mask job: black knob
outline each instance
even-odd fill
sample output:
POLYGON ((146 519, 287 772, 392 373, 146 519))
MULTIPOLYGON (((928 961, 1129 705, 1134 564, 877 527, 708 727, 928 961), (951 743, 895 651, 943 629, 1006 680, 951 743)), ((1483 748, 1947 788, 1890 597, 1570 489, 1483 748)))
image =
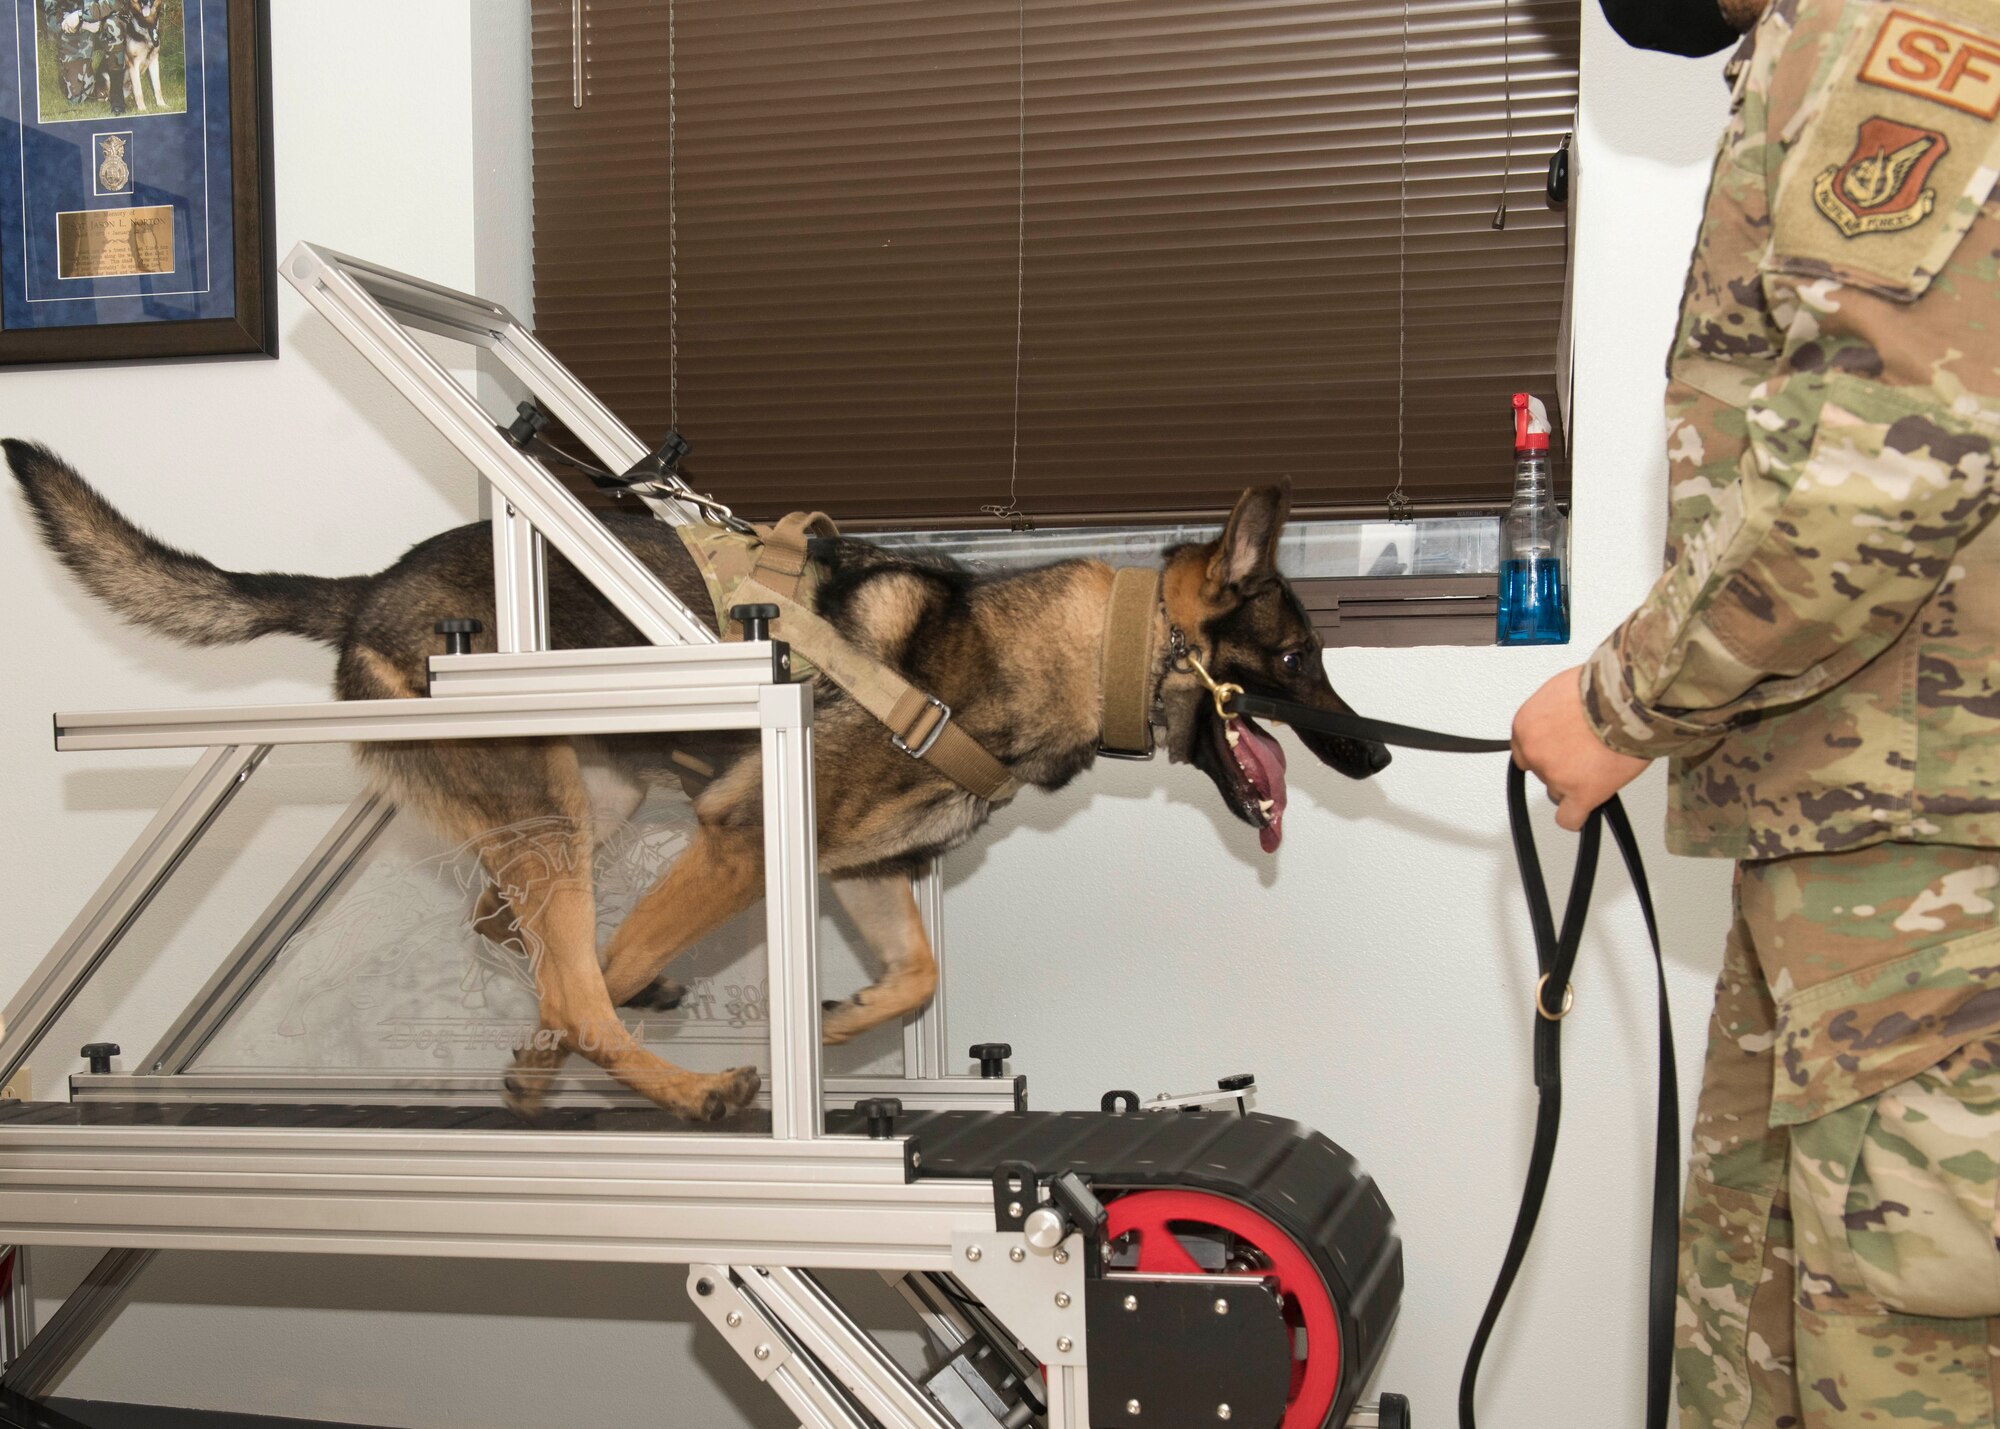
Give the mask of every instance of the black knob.
POLYGON ((1001 1078, 1004 1074, 1004 1064, 1012 1054, 1012 1045, 1002 1042, 974 1044, 967 1054, 978 1062, 981 1076, 985 1078, 1001 1078))
POLYGON ((475 619, 458 618, 441 620, 434 625, 435 632, 444 636, 446 641, 446 655, 466 655, 472 653, 472 637, 483 631, 483 624, 475 619))
POLYGON ((80 1054, 87 1060, 89 1072, 94 1075, 108 1074, 111 1070, 111 1059, 122 1052, 118 1044, 107 1042, 85 1044, 80 1050, 80 1054))
POLYGON ((1411 1429, 1411 1407, 1408 1398, 1399 1394, 1382 1393, 1378 1403, 1378 1423, 1381 1429, 1411 1429))
POLYGON ((1225 1091, 1239 1091, 1255 1088, 1255 1076, 1251 1073, 1229 1075, 1219 1079, 1217 1083, 1218 1089, 1225 1091))
POLYGON ((863 1101, 857 1104, 857 1110, 866 1120, 868 1135, 875 1139, 885 1139, 894 1135, 896 1121, 903 1111, 901 1100, 894 1098, 877 1098, 863 1101))
POLYGON ((540 432, 550 424, 551 419, 533 401, 524 401, 518 404, 516 417, 506 430, 510 443, 525 452, 540 432))
POLYGON ((732 606, 729 612, 730 618, 744 625, 746 641, 759 642, 769 639, 769 623, 779 618, 780 610, 775 604, 759 603, 732 606))

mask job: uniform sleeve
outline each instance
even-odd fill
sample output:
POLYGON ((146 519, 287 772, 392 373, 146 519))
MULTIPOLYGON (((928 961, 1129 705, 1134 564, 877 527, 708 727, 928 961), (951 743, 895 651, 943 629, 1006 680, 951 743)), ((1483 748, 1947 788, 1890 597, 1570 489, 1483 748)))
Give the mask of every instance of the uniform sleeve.
MULTIPOLYGON (((1768 13, 1740 75, 1731 134, 1720 157, 1688 290, 1697 307, 1673 359, 1675 379, 1703 396, 1698 423, 1679 422, 1677 439, 1706 453, 1672 452, 1675 510, 1702 513, 1677 535, 1667 566, 1644 601, 1586 661, 1581 679, 1586 712, 1608 746, 1644 758, 1698 750, 1742 726, 1830 691, 1891 647, 1952 576, 1960 551, 1995 515, 1995 444, 2000 435, 2000 224, 1987 201, 2000 168, 2000 123, 1942 101, 1953 97, 1880 87, 1862 71, 1901 11, 1802 0, 1768 13)), ((1991 19, 1985 3, 1937 0, 1957 14, 1991 19)))
MULTIPOLYGON (((1746 435, 1737 480, 1714 494, 1714 513, 1686 540, 1645 601, 1587 660, 1581 680, 1586 711, 1601 738, 1613 749, 1647 759, 1694 749, 1767 711, 1806 701, 1841 682, 1892 644, 1952 572, 1956 553, 1995 513, 1994 414, 1928 386, 1894 386, 1833 368, 1824 342, 1788 352, 1740 412, 1746 435)), ((1919 323, 1921 304, 1903 311, 1902 322, 1919 323)), ((1840 352, 1872 350, 1863 336, 1840 352)))

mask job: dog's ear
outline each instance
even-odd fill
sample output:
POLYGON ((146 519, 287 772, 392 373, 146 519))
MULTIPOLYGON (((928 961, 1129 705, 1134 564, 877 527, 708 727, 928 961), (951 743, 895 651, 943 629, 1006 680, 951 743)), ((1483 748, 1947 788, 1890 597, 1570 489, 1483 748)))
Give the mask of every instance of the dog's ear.
POLYGON ((1212 553, 1206 572, 1205 591, 1213 597, 1228 588, 1250 589, 1269 581, 1276 576, 1276 546, 1289 512, 1291 489, 1289 478, 1274 485, 1247 489, 1238 501, 1212 553))

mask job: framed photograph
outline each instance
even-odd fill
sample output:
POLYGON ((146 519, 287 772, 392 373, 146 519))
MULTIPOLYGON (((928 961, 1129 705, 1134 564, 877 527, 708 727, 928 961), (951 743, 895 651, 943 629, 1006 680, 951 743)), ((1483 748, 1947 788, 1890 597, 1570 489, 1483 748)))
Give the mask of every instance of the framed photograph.
POLYGON ((0 0, 0 187, 0 364, 239 354, 276 355, 274 242, 271 203, 269 0, 0 0))

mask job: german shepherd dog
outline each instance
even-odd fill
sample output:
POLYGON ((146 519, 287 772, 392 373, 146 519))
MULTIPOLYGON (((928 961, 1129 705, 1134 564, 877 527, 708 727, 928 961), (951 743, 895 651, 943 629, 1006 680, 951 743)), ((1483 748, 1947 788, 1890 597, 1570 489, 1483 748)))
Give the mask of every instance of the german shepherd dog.
MULTIPOLYGON (((472 917, 488 938, 518 937, 532 953, 542 1029, 505 1078, 509 1104, 531 1117, 567 1053, 576 1050, 673 1113, 710 1122, 742 1108, 760 1088, 753 1068, 696 1075, 654 1056, 619 1021, 617 1007, 671 1008, 686 991, 661 975, 675 955, 755 902, 762 894, 761 762, 755 742, 729 734, 362 744, 358 758, 401 805, 420 811, 444 837, 478 851, 488 883, 472 917), (629 818, 652 781, 692 766, 707 776, 691 789, 698 826, 687 847, 598 951, 591 874, 593 818, 629 818)), ((956 721, 1023 783, 1056 790, 1093 765, 1104 703, 1100 658, 1113 572, 1101 562, 1075 559, 1017 573, 985 574, 843 538, 831 548, 814 605, 848 640, 950 705, 956 721)), ((192 645, 232 644, 279 632, 323 642, 337 650, 336 693, 349 700, 425 697, 441 618, 494 619, 489 526, 478 522, 426 539, 378 575, 334 578, 229 572, 140 531, 46 448, 11 439, 3 447, 47 544, 87 590, 129 621, 192 645)), ((1224 720, 1180 649, 1192 650, 1215 679, 1331 712, 1348 710, 1330 686, 1308 614, 1275 567, 1275 547, 1289 508, 1288 485, 1247 490, 1217 541, 1175 547, 1163 557, 1155 714, 1169 757, 1206 773, 1228 809, 1276 849, 1286 802, 1284 755, 1273 736, 1248 719, 1224 720)), ((892 746, 885 729, 837 688, 821 681, 814 718, 819 864, 883 967, 876 983, 824 1009, 823 1038, 834 1044, 923 1007, 936 987, 936 968, 908 876, 984 824, 990 806, 892 746)), ((552 550, 547 575, 552 645, 561 649, 641 644, 628 622, 552 550)), ((610 514, 605 524, 692 610, 709 608, 702 576, 677 534, 649 516, 610 514)), ((1390 762, 1381 744, 1300 733, 1312 753, 1347 777, 1367 778, 1390 762)))
POLYGON ((124 0, 123 81, 127 86, 140 113, 148 112, 143 80, 150 76, 157 107, 167 108, 162 86, 160 71, 162 50, 160 16, 166 0, 124 0))

